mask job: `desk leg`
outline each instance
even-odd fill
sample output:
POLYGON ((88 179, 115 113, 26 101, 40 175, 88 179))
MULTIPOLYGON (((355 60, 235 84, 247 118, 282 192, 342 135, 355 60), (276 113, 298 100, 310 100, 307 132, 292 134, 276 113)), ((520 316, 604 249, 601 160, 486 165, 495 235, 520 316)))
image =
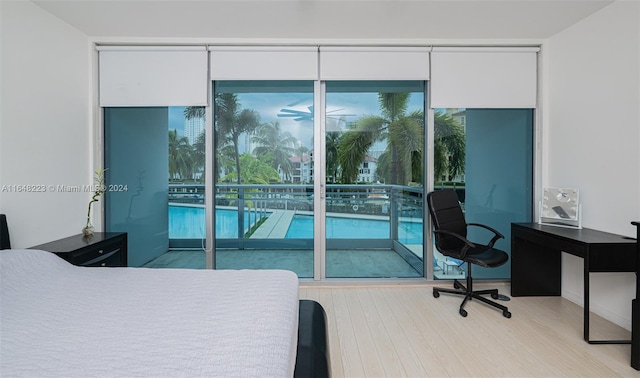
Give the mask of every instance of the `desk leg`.
POLYGON ((589 262, 588 258, 584 258, 584 263, 585 267, 584 272, 584 316, 584 328, 583 335, 585 341, 590 344, 630 344, 633 342, 630 340, 591 340, 589 335, 590 303, 589 298, 590 292, 589 288, 590 284, 589 276, 590 278, 589 266, 589 262))
POLYGON ((585 341, 590 342, 589 335, 590 306, 590 292, 589 288, 590 282, 589 278, 590 274, 589 269, 589 265, 588 252, 583 261, 584 263, 584 292, 583 294, 584 298, 583 317, 584 321, 583 328, 584 326, 583 335, 585 341))
POLYGON ((640 299, 634 299, 632 302, 632 336, 631 359, 631 365, 635 370, 640 370, 640 299))

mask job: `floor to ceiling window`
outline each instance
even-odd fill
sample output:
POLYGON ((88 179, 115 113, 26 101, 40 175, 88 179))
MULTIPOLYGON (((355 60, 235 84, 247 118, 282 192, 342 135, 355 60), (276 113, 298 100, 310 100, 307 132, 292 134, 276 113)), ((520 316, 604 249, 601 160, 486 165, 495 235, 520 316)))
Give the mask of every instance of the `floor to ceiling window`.
MULTIPOLYGON (((113 191, 107 190, 104 203, 104 231, 128 232, 128 262, 130 266, 143 266, 166 254, 170 247, 170 239, 176 237, 169 221, 173 218, 170 202, 178 202, 177 196, 169 192, 180 192, 180 202, 194 201, 185 205, 196 205, 193 192, 199 176, 203 173, 203 163, 194 147, 199 136, 194 134, 191 138, 183 133, 188 129, 185 118, 202 120, 203 113, 184 115, 184 106, 202 110, 207 104, 207 71, 208 53, 203 46, 98 46, 99 104, 103 111, 104 127, 104 164, 106 185, 124 189, 113 191), (170 188, 174 184, 191 184, 191 189, 186 190, 170 188)), ((190 239, 196 231, 190 230, 190 239)))
POLYGON ((216 259, 215 264, 218 269, 274 268, 293 270, 300 277, 313 278, 313 213, 313 156, 314 82, 307 81, 214 81, 214 91, 215 189, 216 259))
POLYGON ((319 152, 324 156, 326 185, 324 227, 326 240, 325 269, 327 278, 403 278, 423 276, 423 174, 425 81, 376 81, 362 82, 334 81, 326 84, 324 152, 314 150, 314 83, 310 81, 214 81, 214 92, 215 209, 216 241, 215 265, 218 269, 263 268, 289 269, 306 278, 314 277, 314 252, 314 224, 324 218, 314 208, 315 157, 319 152))
POLYGON ((106 192, 106 230, 129 232, 129 265, 137 266, 195 268, 205 268, 205 256, 203 252, 206 226, 204 206, 205 199, 204 180, 204 136, 205 130, 204 107, 161 107, 149 108, 138 107, 134 108, 106 108, 104 113, 105 125, 105 173, 107 182, 116 183, 125 190, 106 192))
MULTIPOLYGON (((532 219, 533 173, 533 132, 535 100, 535 49, 459 49, 407 47, 300 47, 210 46, 208 53, 195 49, 101 52, 101 101, 104 111, 106 181, 129 186, 127 193, 106 193, 105 204, 106 231, 130 232, 130 266, 233 269, 290 269, 302 278, 325 279, 378 278, 459 278, 465 276, 464 265, 433 251, 423 200, 425 191, 451 187, 457 191, 468 221, 491 224, 507 237, 497 246, 508 251, 510 223, 532 219), (157 91, 157 77, 172 77, 172 83, 157 91), (165 71, 148 74, 158 65, 165 71), (115 53, 117 64, 108 69, 115 53), (198 71, 197 77, 182 74, 198 71), (202 90, 203 79, 209 89, 202 90)), ((509 279, 509 264, 497 269, 473 271, 476 278, 509 279)))
MULTIPOLYGON (((435 110, 434 124, 434 190, 455 189, 464 211, 467 222, 486 224, 496 229, 506 237, 495 244, 496 248, 510 252, 510 226, 512 222, 528 222, 532 219, 533 151, 533 109, 478 109, 450 108, 435 110)), ((442 255, 434 249, 434 278, 439 279, 464 278, 467 274, 466 265, 462 261, 442 255)), ((510 263, 500 267, 488 269, 474 265, 473 278, 510 279, 510 263)), ((471 240, 489 240, 492 235, 481 229, 471 228, 467 237, 471 240)))
POLYGON ((326 212, 326 276, 330 278, 396 278, 419 277, 423 276, 423 159, 425 127, 425 81, 328 81, 326 86, 325 128, 326 212))
POLYGON ((141 266, 168 251, 169 243, 168 217, 169 213, 168 192, 169 185, 168 152, 168 107, 139 108, 108 108, 104 110, 105 148, 105 180, 108 185, 117 185, 127 189, 120 191, 106 191, 105 196, 105 230, 111 232, 128 232, 129 251, 128 266, 141 266))
MULTIPOLYGON (((467 223, 482 223, 495 228, 506 237, 496 242, 495 247, 510 253, 510 231, 512 222, 531 222, 533 215, 533 177, 534 113, 537 96, 537 48, 463 48, 444 47, 433 49, 431 56, 433 78, 430 103, 434 111, 434 167, 433 172, 434 190, 454 187, 462 204, 467 223)), ((434 278, 461 278, 467 275, 464 264, 457 260, 445 257, 434 251, 434 278)), ((473 265, 473 278, 510 279, 510 262, 499 267, 489 269, 473 265)), ((490 240, 486 231, 473 227, 468 234, 469 240, 490 240)))

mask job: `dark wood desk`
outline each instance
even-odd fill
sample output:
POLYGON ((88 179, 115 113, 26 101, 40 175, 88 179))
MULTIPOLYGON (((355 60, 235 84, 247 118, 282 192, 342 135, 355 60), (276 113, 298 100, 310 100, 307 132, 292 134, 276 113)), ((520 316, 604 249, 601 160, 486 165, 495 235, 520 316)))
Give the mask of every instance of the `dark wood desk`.
POLYGON ((584 340, 592 344, 612 344, 616 343, 631 344, 631 340, 589 340, 589 278, 591 273, 600 272, 636 272, 636 239, 590 229, 575 229, 528 223, 513 223, 511 227, 511 296, 561 296, 561 251, 584 259, 584 340))

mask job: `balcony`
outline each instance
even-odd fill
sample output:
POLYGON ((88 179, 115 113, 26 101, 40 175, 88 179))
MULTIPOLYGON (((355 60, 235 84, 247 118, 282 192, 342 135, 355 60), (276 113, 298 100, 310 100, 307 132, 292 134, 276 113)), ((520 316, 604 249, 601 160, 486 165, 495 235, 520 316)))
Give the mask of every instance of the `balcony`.
MULTIPOLYGON (((356 277, 381 276, 421 277, 423 273, 423 188, 389 185, 326 185, 326 241, 327 275, 356 277), (337 268, 340 259, 353 261, 350 268, 336 270, 331 267, 331 260, 337 268), (366 267, 373 264, 362 261, 372 261, 376 268, 366 267), (389 271, 391 265, 398 267, 389 271), (363 269, 370 272, 357 273, 363 269)), ((271 264, 255 265, 254 261, 296 260, 300 266, 290 268, 302 277, 313 276, 314 216, 314 194, 312 185, 218 185, 216 189, 216 268, 270 268, 271 264), (261 258, 247 258, 251 254, 261 254, 261 258), (265 259, 266 254, 272 255, 272 259, 265 259)), ((188 225, 185 232, 170 226, 169 235, 172 252, 183 251, 186 257, 188 250, 202 249, 205 229, 204 200, 204 185, 191 185, 171 184, 169 188, 169 225, 188 225), (189 218, 184 218, 186 211, 192 212, 189 218)), ((198 259, 204 264, 204 253, 198 259)), ((157 260, 147 265, 161 264, 157 260)))

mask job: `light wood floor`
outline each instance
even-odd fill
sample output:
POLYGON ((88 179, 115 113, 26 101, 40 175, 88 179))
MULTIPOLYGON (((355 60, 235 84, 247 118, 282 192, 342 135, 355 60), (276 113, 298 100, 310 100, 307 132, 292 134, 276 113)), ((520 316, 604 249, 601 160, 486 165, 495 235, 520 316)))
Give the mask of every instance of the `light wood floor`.
MULTIPOLYGON (((300 298, 317 300, 327 312, 331 365, 333 377, 615 377, 640 377, 640 373, 630 367, 630 345, 589 345, 582 338, 582 307, 560 297, 516 297, 505 303, 513 314, 511 319, 504 318, 501 312, 478 301, 467 303, 468 317, 464 318, 457 313, 461 297, 443 294, 437 299, 432 296, 432 286, 336 287, 320 287, 301 283, 300 298)), ((593 314, 590 318, 592 339, 630 339, 630 332, 593 314)), ((501 293, 509 294, 509 287, 505 284, 493 284, 501 293)), ((476 289, 484 287, 476 284, 476 289)))

